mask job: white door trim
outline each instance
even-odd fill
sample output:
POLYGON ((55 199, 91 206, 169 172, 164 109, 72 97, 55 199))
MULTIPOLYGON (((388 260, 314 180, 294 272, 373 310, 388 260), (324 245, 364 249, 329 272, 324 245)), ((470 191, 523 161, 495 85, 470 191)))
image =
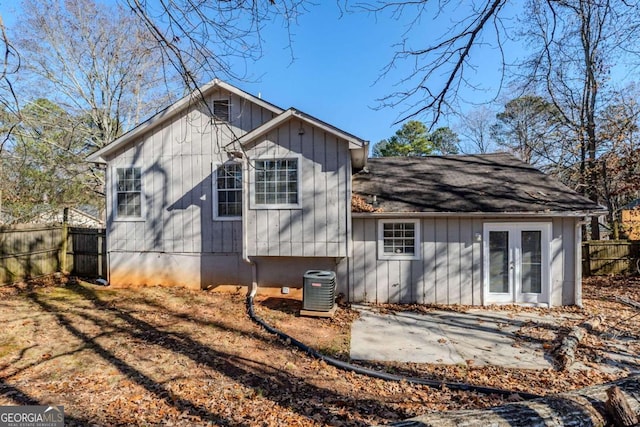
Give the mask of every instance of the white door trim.
POLYGON ((483 305, 496 304, 509 304, 518 303, 530 305, 549 306, 550 300, 550 287, 551 283, 550 276, 551 272, 550 261, 551 232, 552 226, 551 222, 488 222, 483 224, 483 305), (542 281, 541 293, 523 293, 521 277, 522 268, 521 249, 521 231, 541 231, 541 276, 542 281), (490 274, 489 237, 491 231, 508 231, 509 275, 509 293, 492 293, 489 288, 490 274))

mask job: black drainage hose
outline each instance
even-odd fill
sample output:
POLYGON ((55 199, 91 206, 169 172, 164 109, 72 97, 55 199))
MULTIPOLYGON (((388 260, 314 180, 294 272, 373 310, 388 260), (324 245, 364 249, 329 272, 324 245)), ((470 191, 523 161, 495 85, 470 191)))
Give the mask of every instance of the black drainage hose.
POLYGON ((247 309, 249 317, 256 323, 263 327, 268 332, 275 335, 286 343, 294 346, 311 356, 339 369, 375 378, 391 381, 404 381, 408 383, 428 386, 434 388, 439 388, 446 387, 452 390, 457 390, 475 392, 483 394, 495 394, 505 396, 519 395, 523 399, 527 400, 539 398, 543 396, 524 392, 493 388, 461 383, 443 382, 426 379, 392 374, 366 368, 348 363, 322 354, 298 340, 271 326, 254 313, 253 296, 247 296, 247 309))

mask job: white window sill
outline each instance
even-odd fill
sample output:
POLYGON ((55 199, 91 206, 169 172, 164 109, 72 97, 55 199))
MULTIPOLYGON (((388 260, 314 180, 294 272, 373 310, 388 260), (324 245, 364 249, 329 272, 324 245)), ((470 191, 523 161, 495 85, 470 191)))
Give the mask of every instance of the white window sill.
POLYGON ((114 222, 144 222, 147 220, 143 217, 118 217, 114 219, 114 222))
POLYGON ((294 210, 298 209, 302 209, 302 206, 299 204, 255 204, 251 206, 251 209, 256 210, 267 210, 272 209, 276 210, 279 209, 281 210, 286 209, 290 209, 294 210))
POLYGON ((212 219, 214 219, 214 221, 240 221, 242 220, 242 216, 232 216, 234 217, 226 216, 216 216, 212 219))
POLYGON ((412 261, 421 259, 416 255, 408 255, 404 254, 400 255, 387 254, 385 255, 381 255, 377 258, 380 260, 407 260, 412 261))

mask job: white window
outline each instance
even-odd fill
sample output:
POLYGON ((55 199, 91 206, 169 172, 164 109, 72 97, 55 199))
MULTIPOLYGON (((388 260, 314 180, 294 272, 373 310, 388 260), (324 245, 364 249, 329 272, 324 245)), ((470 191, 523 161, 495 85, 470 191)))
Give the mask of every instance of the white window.
POLYGON ((219 99, 213 101, 213 112, 215 120, 220 121, 229 122, 230 114, 230 103, 228 99, 219 99))
POLYGON ((254 167, 254 186, 253 191, 254 205, 262 207, 284 208, 289 207, 299 207, 300 202, 299 191, 299 159, 295 158, 287 158, 285 159, 261 160, 255 160, 254 167))
POLYGON ((416 260, 420 258, 420 220, 395 220, 379 220, 378 227, 378 259, 416 260))
POLYGON ((115 194, 116 214, 116 218, 142 218, 142 192, 141 169, 140 167, 115 168, 115 186, 116 190, 115 194))
POLYGON ((242 164, 231 162, 221 165, 216 169, 214 187, 215 191, 214 206, 216 218, 223 219, 236 219, 242 216, 242 164))

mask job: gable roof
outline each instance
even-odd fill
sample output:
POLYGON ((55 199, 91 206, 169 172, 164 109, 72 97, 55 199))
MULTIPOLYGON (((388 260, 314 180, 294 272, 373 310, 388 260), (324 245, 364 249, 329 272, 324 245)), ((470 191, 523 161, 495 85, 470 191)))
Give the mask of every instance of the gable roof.
POLYGON ((251 143, 291 119, 295 118, 315 127, 319 128, 348 142, 352 160, 352 165, 356 168, 361 168, 365 166, 367 160, 368 150, 368 142, 354 135, 340 129, 294 108, 290 108, 239 138, 238 142, 243 145, 251 143))
POLYGON ((296 118, 348 141, 351 148, 361 148, 368 142, 358 137, 337 128, 312 116, 293 108, 289 108, 284 112, 276 117, 268 121, 239 138, 239 142, 244 145, 249 143, 264 135, 286 121, 292 118, 296 118))
POLYGON ((143 133, 148 131, 168 121, 193 104, 193 102, 199 98, 205 98, 217 88, 225 90, 240 97, 248 100, 276 114, 281 114, 283 109, 237 88, 229 84, 218 79, 214 80, 189 94, 135 127, 112 142, 87 157, 87 161, 92 162, 101 163, 105 163, 105 157, 126 144, 143 133))
POLYGON ((639 198, 632 201, 620 208, 620 210, 630 210, 640 207, 640 198, 639 198))
POLYGON ((417 157, 397 157, 368 159, 367 169, 353 176, 353 192, 369 201, 376 195, 377 206, 384 212, 451 213, 520 213, 585 215, 595 213, 606 213, 605 209, 529 165, 506 153, 495 154, 417 157))
MULTIPOLYGON (((96 210, 89 206, 78 208, 70 207, 69 210, 68 223, 72 226, 100 227, 104 227, 105 221, 101 219, 96 215, 89 214, 86 210, 96 210)), ((54 209, 50 207, 43 206, 44 210, 29 222, 36 223, 61 223, 64 221, 63 216, 63 211, 59 209, 54 209)))

